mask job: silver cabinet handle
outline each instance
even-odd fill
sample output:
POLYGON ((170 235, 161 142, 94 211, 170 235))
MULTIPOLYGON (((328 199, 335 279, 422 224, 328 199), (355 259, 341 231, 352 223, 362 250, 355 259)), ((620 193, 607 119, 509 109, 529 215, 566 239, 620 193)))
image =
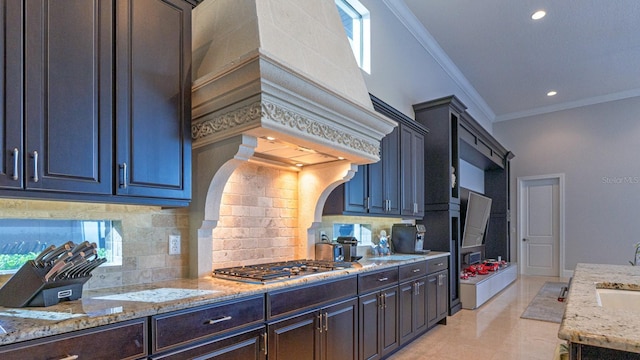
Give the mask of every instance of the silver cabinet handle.
POLYGON ((77 355, 70 355, 60 359, 61 360, 75 360, 79 358, 79 356, 77 355))
POLYGON ((366 201, 366 210, 369 210, 370 208, 370 197, 367 197, 365 203, 366 201))
POLYGON ((328 312, 325 312, 324 315, 324 328, 325 332, 328 332, 328 312))
POLYGON ((263 351, 265 356, 268 355, 268 346, 267 342, 268 338, 267 336, 267 332, 266 331, 262 333, 263 345, 264 343, 263 351))
POLYGON ((386 277, 382 278, 379 278, 378 281, 381 282, 388 281, 388 278, 386 277))
POLYGON ((39 182, 38 167, 38 153, 37 151, 33 151, 33 155, 32 156, 34 160, 34 171, 33 180, 35 183, 39 182))
POLYGON ((16 148, 13 149, 14 165, 13 180, 16 180, 16 182, 19 178, 18 174, 19 158, 19 150, 16 148))
POLYGON ((216 324, 222 322, 227 321, 232 319, 232 316, 226 316, 216 319, 212 319, 205 322, 205 324, 210 324, 208 325, 216 324))
POLYGON ((414 269, 412 271, 413 273, 417 273, 421 271, 419 268, 414 269))
POLYGON ((123 164, 119 165, 119 166, 122 171, 123 180, 121 184, 120 183, 120 188, 125 189, 127 188, 127 181, 128 183, 127 175, 128 177, 127 170, 127 164, 125 161, 123 164))
POLYGON ((318 326, 317 331, 318 329, 321 334, 323 332, 322 315, 321 313, 317 315, 318 321, 318 326))

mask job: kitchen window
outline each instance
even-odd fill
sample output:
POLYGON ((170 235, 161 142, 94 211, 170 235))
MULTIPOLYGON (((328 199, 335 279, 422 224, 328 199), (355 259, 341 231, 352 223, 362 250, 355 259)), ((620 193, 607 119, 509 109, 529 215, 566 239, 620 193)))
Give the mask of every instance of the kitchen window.
POLYGON ((47 219, 0 219, 0 274, 13 273, 29 260, 34 259, 42 250, 51 245, 59 246, 71 240, 77 244, 84 241, 95 242, 98 246, 98 257, 106 257, 108 261, 104 265, 122 265, 122 226, 121 221, 103 220, 69 220, 47 219))
POLYGON ((335 0, 336 5, 352 49, 359 67, 370 74, 370 13, 358 0, 335 0))

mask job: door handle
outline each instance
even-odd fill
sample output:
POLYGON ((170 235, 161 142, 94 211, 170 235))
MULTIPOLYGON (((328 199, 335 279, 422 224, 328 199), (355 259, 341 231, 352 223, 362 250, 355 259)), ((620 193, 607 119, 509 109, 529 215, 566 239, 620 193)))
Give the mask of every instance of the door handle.
POLYGON ((122 176, 123 180, 121 184, 120 183, 120 188, 125 189, 127 188, 127 180, 128 182, 127 176, 128 178, 127 169, 127 164, 125 161, 123 164, 119 165, 119 169, 120 168, 122 172, 122 176))
POLYGON ((39 182, 38 167, 38 151, 33 151, 32 158, 33 156, 34 166, 34 171, 33 180, 35 183, 39 182))
POLYGON ((527 238, 523 238, 522 241, 525 242, 529 240, 527 238))
POLYGON ((17 181, 19 178, 18 172, 19 168, 19 150, 16 148, 14 148, 13 151, 14 163, 14 167, 13 180, 17 181))

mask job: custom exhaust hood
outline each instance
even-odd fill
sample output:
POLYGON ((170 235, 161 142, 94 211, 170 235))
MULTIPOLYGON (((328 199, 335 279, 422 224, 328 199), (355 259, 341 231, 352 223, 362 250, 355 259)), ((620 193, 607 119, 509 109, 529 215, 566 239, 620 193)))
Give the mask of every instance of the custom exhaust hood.
POLYGON ((395 122, 374 111, 362 74, 356 63, 333 0, 295 1, 289 0, 205 0, 193 10, 193 43, 192 135, 194 154, 194 191, 191 213, 192 238, 190 251, 193 277, 207 275, 211 270, 211 231, 218 221, 223 188, 232 172, 241 164, 248 161, 298 171, 298 224, 301 241, 308 244, 299 256, 313 258, 313 224, 320 221, 324 200, 335 187, 351 178, 359 165, 379 161, 380 140, 396 126, 395 122))

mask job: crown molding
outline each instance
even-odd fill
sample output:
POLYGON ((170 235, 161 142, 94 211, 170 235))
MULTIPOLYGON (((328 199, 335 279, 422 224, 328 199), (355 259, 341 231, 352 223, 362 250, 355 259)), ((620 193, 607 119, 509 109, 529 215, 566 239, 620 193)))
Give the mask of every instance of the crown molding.
POLYGON ((493 111, 462 73, 440 46, 433 36, 427 30, 411 11, 403 0, 382 0, 383 2, 400 21, 421 45, 436 61, 447 74, 462 90, 465 94, 492 123, 496 117, 493 111))

